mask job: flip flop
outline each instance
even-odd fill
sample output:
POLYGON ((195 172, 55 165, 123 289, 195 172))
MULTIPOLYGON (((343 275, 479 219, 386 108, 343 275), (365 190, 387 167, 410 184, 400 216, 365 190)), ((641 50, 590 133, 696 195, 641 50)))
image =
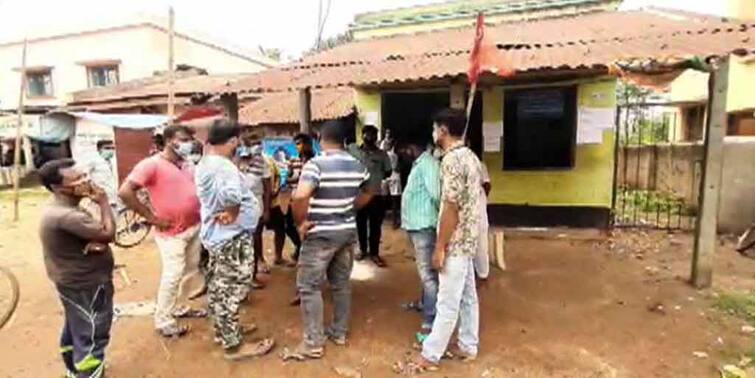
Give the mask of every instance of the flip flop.
POLYGON ((184 307, 180 309, 173 312, 173 318, 206 318, 208 315, 208 311, 203 309, 193 309, 189 307, 184 307))
POLYGON ((415 361, 397 361, 392 365, 392 369, 396 374, 408 376, 413 376, 420 375, 425 373, 438 371, 439 369, 438 365, 428 363, 422 364, 415 361))
POLYGON ((187 325, 173 325, 156 330, 162 337, 167 338, 178 338, 186 335, 190 331, 190 327, 187 325))
POLYGON ((234 353, 230 353, 226 352, 225 359, 232 361, 240 360, 246 358, 252 358, 259 357, 263 356, 267 354, 274 348, 275 344, 275 340, 271 338, 267 338, 252 344, 246 344, 239 347, 241 348, 234 353))
POLYGON ((307 360, 320 359, 324 356, 324 348, 311 348, 307 347, 303 344, 300 344, 296 349, 290 350, 288 348, 284 348, 279 357, 285 362, 291 360, 302 362, 307 360))

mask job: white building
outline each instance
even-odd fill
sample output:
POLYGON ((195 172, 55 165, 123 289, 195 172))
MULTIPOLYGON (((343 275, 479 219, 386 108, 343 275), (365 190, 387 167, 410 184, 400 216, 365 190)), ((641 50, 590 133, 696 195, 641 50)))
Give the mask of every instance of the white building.
MULTIPOLYGON (((166 71, 168 66, 168 33, 166 21, 142 17, 136 21, 126 21, 46 35, 35 36, 28 39, 27 58, 27 87, 25 105, 26 111, 43 110, 63 105, 68 101, 71 92, 99 86, 106 86, 125 81, 152 76, 157 71, 166 71)), ((174 45, 176 65, 187 65, 205 69, 211 74, 258 72, 277 63, 258 52, 250 52, 223 44, 206 37, 177 30, 174 45)), ((15 110, 18 106, 20 83, 23 40, 0 41, 0 110, 15 110)))

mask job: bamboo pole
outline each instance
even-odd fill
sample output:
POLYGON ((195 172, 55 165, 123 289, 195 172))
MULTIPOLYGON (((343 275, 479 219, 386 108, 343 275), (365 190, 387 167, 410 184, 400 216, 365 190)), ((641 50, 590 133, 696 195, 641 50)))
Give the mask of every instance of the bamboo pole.
POLYGON ((20 176, 20 163, 22 142, 21 144, 23 121, 23 114, 26 83, 26 67, 27 47, 28 43, 26 39, 24 40, 22 51, 21 78, 19 97, 19 102, 17 110, 17 114, 18 118, 17 122, 15 143, 14 156, 14 180, 13 187, 14 191, 13 195, 14 207, 14 214, 13 221, 16 222, 19 220, 19 198, 20 176))
POLYGON ((175 79, 174 68, 174 37, 175 33, 174 28, 174 22, 175 16, 173 7, 169 7, 169 44, 168 67, 168 97, 167 110, 169 119, 168 123, 172 125, 175 114, 175 102, 174 83, 175 79))

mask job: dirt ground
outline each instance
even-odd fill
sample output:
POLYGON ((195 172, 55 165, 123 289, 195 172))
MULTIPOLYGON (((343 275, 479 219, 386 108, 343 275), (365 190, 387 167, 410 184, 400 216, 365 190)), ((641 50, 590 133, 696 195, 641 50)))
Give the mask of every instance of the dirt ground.
MULTIPOLYGON (((441 372, 427 375, 438 377, 714 377, 723 363, 737 362, 739 354, 753 347, 751 337, 740 333, 743 322, 713 310, 711 306, 719 292, 750 290, 755 282, 755 262, 739 257, 725 242, 716 259, 715 288, 698 292, 685 282, 689 269, 691 237, 661 233, 617 233, 612 239, 598 233, 556 230, 547 232, 507 232, 506 257, 508 271, 494 270, 489 286, 481 290, 481 346, 479 359, 473 363, 443 362, 441 372)), ((257 360, 229 364, 212 341, 209 323, 204 320, 190 321, 194 331, 182 340, 164 341, 154 333, 150 317, 121 318, 114 324, 107 359, 109 377, 214 377, 218 376, 309 377, 337 377, 336 369, 361 372, 364 377, 392 377, 391 365, 411 350, 412 336, 419 325, 419 315, 401 310, 401 304, 418 296, 418 279, 404 234, 387 228, 383 248, 389 268, 381 270, 369 264, 358 264, 354 271, 352 331, 348 348, 328 347, 324 360, 302 363, 284 363, 276 356, 283 346, 294 345, 300 338, 300 314, 297 308, 286 305, 293 292, 294 269, 275 269, 265 290, 254 292, 252 303, 244 308, 242 319, 259 324, 258 336, 269 335, 276 338, 278 345, 274 354, 257 360)), ((10 267, 20 279, 22 297, 17 313, 0 334, 0 377, 58 377, 63 368, 57 354, 61 314, 60 304, 44 272, 37 232, 39 213, 47 197, 38 190, 25 191, 20 223, 10 223, 11 208, 8 193, 0 193, 0 264, 10 267)), ((150 300, 155 296, 160 264, 153 241, 149 240, 135 249, 116 251, 117 264, 124 264, 132 281, 130 286, 116 274, 116 303, 150 300)))

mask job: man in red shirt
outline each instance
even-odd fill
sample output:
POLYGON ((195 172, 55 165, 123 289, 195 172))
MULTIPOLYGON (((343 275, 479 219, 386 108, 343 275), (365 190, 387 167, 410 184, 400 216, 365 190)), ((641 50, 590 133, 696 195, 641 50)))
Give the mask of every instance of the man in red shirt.
POLYGON ((206 311, 193 310, 187 306, 176 307, 180 294, 187 294, 190 283, 199 283, 201 278, 199 271, 200 249, 199 233, 200 213, 200 204, 196 193, 193 164, 188 161, 194 149, 193 131, 185 126, 169 126, 163 131, 164 146, 161 152, 145 159, 136 166, 120 188, 119 194, 125 205, 139 214, 156 227, 157 233, 155 239, 162 259, 162 274, 156 302, 155 318, 155 328, 163 337, 178 337, 188 333, 188 326, 179 326, 175 318, 181 317, 206 317, 206 311), (145 188, 149 194, 150 204, 145 204, 139 200, 138 192, 145 188))

